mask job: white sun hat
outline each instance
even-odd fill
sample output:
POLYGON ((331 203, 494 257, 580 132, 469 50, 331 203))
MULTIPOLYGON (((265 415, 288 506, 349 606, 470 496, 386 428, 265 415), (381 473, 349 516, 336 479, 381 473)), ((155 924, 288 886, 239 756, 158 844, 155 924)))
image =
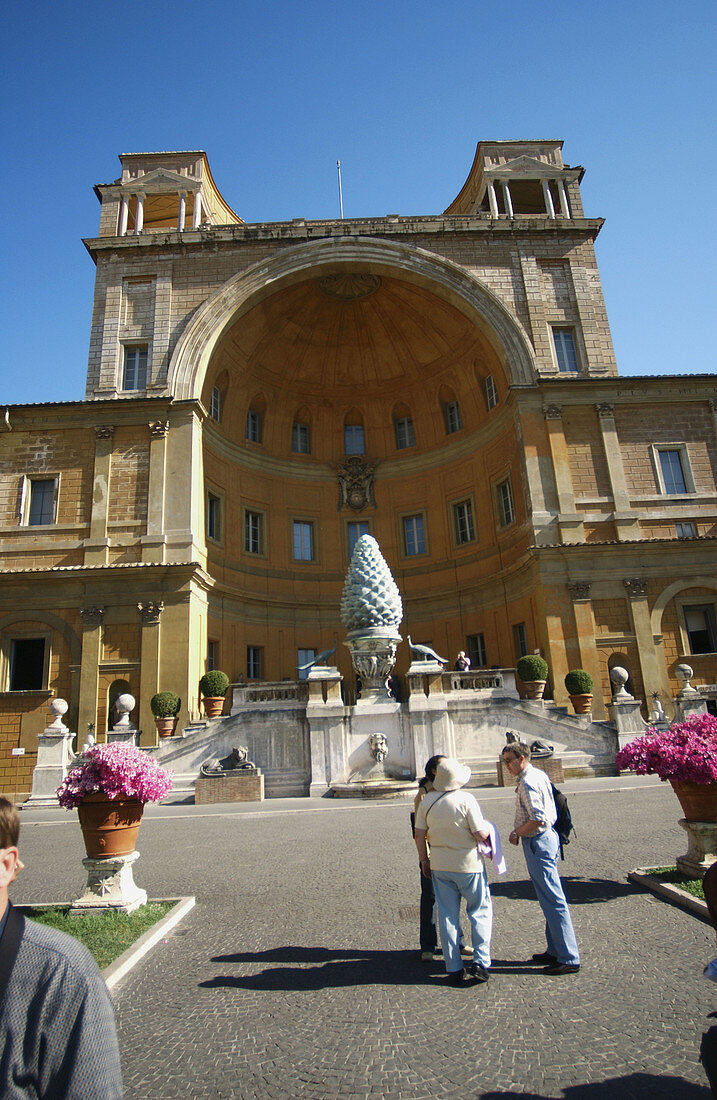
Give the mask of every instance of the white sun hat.
POLYGON ((445 757, 437 764, 433 786, 435 790, 445 792, 459 789, 466 785, 471 776, 470 766, 461 764, 456 759, 445 757))

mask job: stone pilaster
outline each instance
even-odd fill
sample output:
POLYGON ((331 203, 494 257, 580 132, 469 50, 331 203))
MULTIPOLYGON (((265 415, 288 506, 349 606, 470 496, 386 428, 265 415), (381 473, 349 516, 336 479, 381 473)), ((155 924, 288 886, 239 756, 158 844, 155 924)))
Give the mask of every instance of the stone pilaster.
POLYGON ((641 537, 640 525, 635 513, 631 510, 628 489, 614 415, 614 405, 606 403, 602 403, 595 406, 598 417, 603 448, 606 460, 614 507, 614 520, 618 539, 622 541, 636 540, 641 537))
POLYGON ((102 637, 102 630, 105 608, 94 606, 81 609, 80 613, 82 620, 82 645, 80 675, 80 695, 78 721, 79 740, 84 740, 89 723, 96 729, 97 716, 98 670, 101 657, 102 637))
POLYGON ((169 428, 169 420, 156 420, 149 423, 150 439, 148 501, 146 534, 141 538, 142 552, 142 560, 148 562, 163 563, 165 559, 164 511, 166 484, 167 435, 169 428))
POLYGON ((585 538, 582 516, 577 513, 573 485, 570 471, 569 460, 562 420, 562 410, 559 406, 551 405, 543 409, 557 492, 559 512, 558 520, 562 543, 582 542, 585 538))
MULTIPOLYGON (((153 745, 157 743, 156 727, 150 707, 150 699, 159 689, 160 649, 160 619, 164 606, 162 602, 144 601, 137 605, 141 618, 140 669, 140 699, 139 726, 142 745, 153 745)), ((165 690, 175 690, 169 685, 165 690)))
POLYGON ((95 426, 96 438, 90 535, 84 542, 85 564, 92 565, 106 565, 108 560, 109 537, 107 529, 110 470, 114 427, 107 425, 95 426))
POLYGON ((656 645, 658 641, 653 636, 647 593, 647 580, 640 577, 629 577, 622 581, 628 598, 629 606, 637 647, 646 698, 649 698, 653 691, 657 691, 662 695, 669 696, 670 688, 663 662, 658 662, 656 645))
POLYGON ((580 667, 590 674, 594 682, 594 690, 592 706, 593 720, 604 720, 606 716, 605 702, 603 697, 601 683, 601 672, 595 639, 596 632, 591 600, 591 583, 581 580, 569 583, 568 587, 573 604, 573 611, 576 627, 576 634, 580 657, 580 667))

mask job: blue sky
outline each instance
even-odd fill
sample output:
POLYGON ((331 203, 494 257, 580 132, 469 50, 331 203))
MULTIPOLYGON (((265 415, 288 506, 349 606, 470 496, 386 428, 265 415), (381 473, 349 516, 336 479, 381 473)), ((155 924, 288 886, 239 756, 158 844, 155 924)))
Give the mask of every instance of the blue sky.
POLYGON ((4 89, 1 112, 6 160, 0 292, 6 359, 0 386, 0 404, 83 397, 95 267, 80 241, 97 233, 99 206, 91 187, 119 176, 119 152, 201 148, 207 152, 216 183, 231 206, 248 222, 337 216, 336 159, 342 159, 345 216, 440 213, 461 190, 479 139, 563 138, 565 162, 586 166, 582 197, 587 215, 607 219, 596 247, 620 371, 624 375, 714 372, 714 81, 715 7, 714 3, 623 0, 491 3, 444 0, 440 3, 365 0, 359 5, 310 0, 287 2, 125 0, 120 6, 99 2, 8 0, 3 17, 4 89))

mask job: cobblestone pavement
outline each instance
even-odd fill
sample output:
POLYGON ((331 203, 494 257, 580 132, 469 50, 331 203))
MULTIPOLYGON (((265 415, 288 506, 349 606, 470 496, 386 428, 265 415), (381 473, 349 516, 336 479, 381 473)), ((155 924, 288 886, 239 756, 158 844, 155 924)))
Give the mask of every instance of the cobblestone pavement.
MULTIPOLYGON (((195 893, 198 906, 115 990, 128 1099, 189 1097, 334 1100, 520 1096, 577 1100, 631 1097, 709 1097, 697 1053, 714 1002, 715 986, 702 978, 702 968, 715 951, 715 935, 704 922, 628 884, 625 873, 634 866, 668 864, 686 848, 676 800, 669 787, 650 780, 614 779, 566 783, 577 834, 561 864, 583 958, 580 974, 551 979, 526 959, 544 947, 541 914, 531 892, 521 853, 506 845, 510 872, 500 880, 489 871, 495 911, 492 976, 486 985, 459 990, 445 986, 442 963, 427 967, 418 960, 418 870, 408 822, 408 802, 366 803, 324 800, 271 800, 258 807, 147 807, 135 877, 154 897, 195 893)), ((27 811, 23 816, 22 854, 28 868, 13 890, 17 902, 76 897, 83 883, 81 839, 73 813, 27 811)), ((513 793, 495 788, 473 792, 505 838, 512 822, 513 793)))

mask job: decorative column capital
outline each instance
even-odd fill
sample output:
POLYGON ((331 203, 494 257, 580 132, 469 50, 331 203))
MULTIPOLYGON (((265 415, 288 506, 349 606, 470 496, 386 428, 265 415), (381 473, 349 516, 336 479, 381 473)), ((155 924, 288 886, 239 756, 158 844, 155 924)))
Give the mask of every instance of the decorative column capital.
POLYGON ((710 409, 713 413, 717 412, 717 398, 710 398, 708 404, 710 409))
POLYGON ((562 420, 563 411, 561 407, 556 405, 550 405, 543 408, 544 420, 562 420))
POLYGON ((160 615, 164 608, 163 602, 146 601, 138 603, 137 606, 141 616, 143 625, 155 625, 159 623, 160 615))
POLYGON ((164 421, 158 420, 149 423, 149 429, 153 437, 154 436, 165 436, 169 429, 169 420, 164 421))
POLYGON ((99 425, 94 428, 97 439, 112 439, 114 431, 114 426, 108 425, 99 425))
POLYGON ((647 580, 638 577, 636 578, 627 578, 623 579, 623 584, 626 590, 629 600, 645 598, 647 594, 647 580))
POLYGON ((600 419, 614 418, 614 405, 610 403, 600 403, 595 405, 595 408, 600 419))
POLYGON ((568 589, 574 602, 584 602, 590 600, 591 581, 576 581, 568 583, 568 589))
POLYGON ((83 627, 90 628, 100 625, 103 621, 105 611, 104 607, 96 607, 80 608, 80 615, 82 619, 83 627))

